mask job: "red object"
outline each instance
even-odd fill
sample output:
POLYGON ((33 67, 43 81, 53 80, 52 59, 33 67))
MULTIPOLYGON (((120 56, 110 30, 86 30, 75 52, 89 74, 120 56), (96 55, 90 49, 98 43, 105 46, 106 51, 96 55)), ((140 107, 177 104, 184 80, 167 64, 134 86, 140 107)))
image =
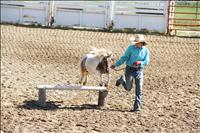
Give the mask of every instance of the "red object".
POLYGON ((134 62, 135 65, 140 65, 142 63, 139 61, 134 62))

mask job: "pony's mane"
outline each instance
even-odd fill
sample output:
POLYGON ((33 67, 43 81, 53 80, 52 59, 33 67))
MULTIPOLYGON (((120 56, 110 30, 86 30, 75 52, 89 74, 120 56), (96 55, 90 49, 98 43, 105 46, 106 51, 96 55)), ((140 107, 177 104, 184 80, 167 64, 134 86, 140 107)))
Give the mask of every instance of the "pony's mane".
POLYGON ((109 52, 108 50, 107 52, 107 50, 103 48, 99 49, 95 47, 91 47, 91 51, 89 53, 100 57, 105 56, 107 56, 109 52))

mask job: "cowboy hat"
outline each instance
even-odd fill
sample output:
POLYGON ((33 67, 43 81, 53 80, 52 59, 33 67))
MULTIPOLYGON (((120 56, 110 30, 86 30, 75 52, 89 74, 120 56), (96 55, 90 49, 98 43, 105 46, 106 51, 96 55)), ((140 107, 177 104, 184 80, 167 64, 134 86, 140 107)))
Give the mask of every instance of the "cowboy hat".
POLYGON ((147 42, 146 44, 145 39, 143 35, 141 34, 136 34, 135 37, 131 37, 130 40, 130 42, 134 44, 140 42, 144 43, 143 44, 143 45, 147 45, 147 42))

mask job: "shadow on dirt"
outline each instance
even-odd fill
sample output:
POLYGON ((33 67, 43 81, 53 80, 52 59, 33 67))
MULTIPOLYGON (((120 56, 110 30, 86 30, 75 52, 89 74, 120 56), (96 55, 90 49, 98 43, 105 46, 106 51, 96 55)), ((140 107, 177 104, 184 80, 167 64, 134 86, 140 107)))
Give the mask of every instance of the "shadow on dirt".
POLYGON ((22 105, 18 105, 18 108, 31 109, 29 110, 34 109, 49 110, 65 109, 74 110, 78 110, 93 109, 101 109, 98 105, 88 104, 78 105, 64 106, 63 106, 59 103, 62 103, 62 101, 48 101, 46 102, 46 106, 44 107, 39 106, 39 102, 35 100, 25 100, 22 105))
POLYGON ((101 109, 98 105, 90 104, 83 104, 81 105, 74 105, 62 107, 59 109, 63 109, 76 110, 80 110, 78 111, 91 109, 97 110, 101 110, 101 109))
POLYGON ((46 106, 44 107, 39 106, 39 102, 35 100, 28 100, 30 101, 26 100, 25 100, 22 105, 18 105, 18 108, 31 109, 29 110, 33 109, 37 109, 48 110, 55 110, 59 108, 59 106, 55 104, 55 102, 50 101, 46 102, 46 106))
POLYGON ((39 106, 39 102, 35 100, 27 100, 25 101, 24 101, 22 105, 18 105, 18 108, 22 108, 30 110, 36 109, 41 110, 53 110, 64 109, 76 111, 89 110, 91 109, 92 110, 110 111, 115 112, 115 111, 120 112, 130 112, 130 110, 116 109, 112 109, 101 107, 97 106, 99 105, 92 104, 88 104, 76 105, 64 106, 59 103, 64 103, 61 101, 48 101, 46 102, 46 106, 44 107, 39 106))

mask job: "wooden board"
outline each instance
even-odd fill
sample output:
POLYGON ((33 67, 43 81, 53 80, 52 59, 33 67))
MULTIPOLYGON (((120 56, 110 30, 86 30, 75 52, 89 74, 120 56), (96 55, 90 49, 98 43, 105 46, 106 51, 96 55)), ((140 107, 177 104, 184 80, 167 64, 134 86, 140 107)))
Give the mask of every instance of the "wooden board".
POLYGON ((87 90, 102 91, 107 90, 107 89, 106 87, 96 86, 84 86, 76 84, 58 84, 56 85, 38 85, 37 88, 40 89, 55 90, 87 90))

